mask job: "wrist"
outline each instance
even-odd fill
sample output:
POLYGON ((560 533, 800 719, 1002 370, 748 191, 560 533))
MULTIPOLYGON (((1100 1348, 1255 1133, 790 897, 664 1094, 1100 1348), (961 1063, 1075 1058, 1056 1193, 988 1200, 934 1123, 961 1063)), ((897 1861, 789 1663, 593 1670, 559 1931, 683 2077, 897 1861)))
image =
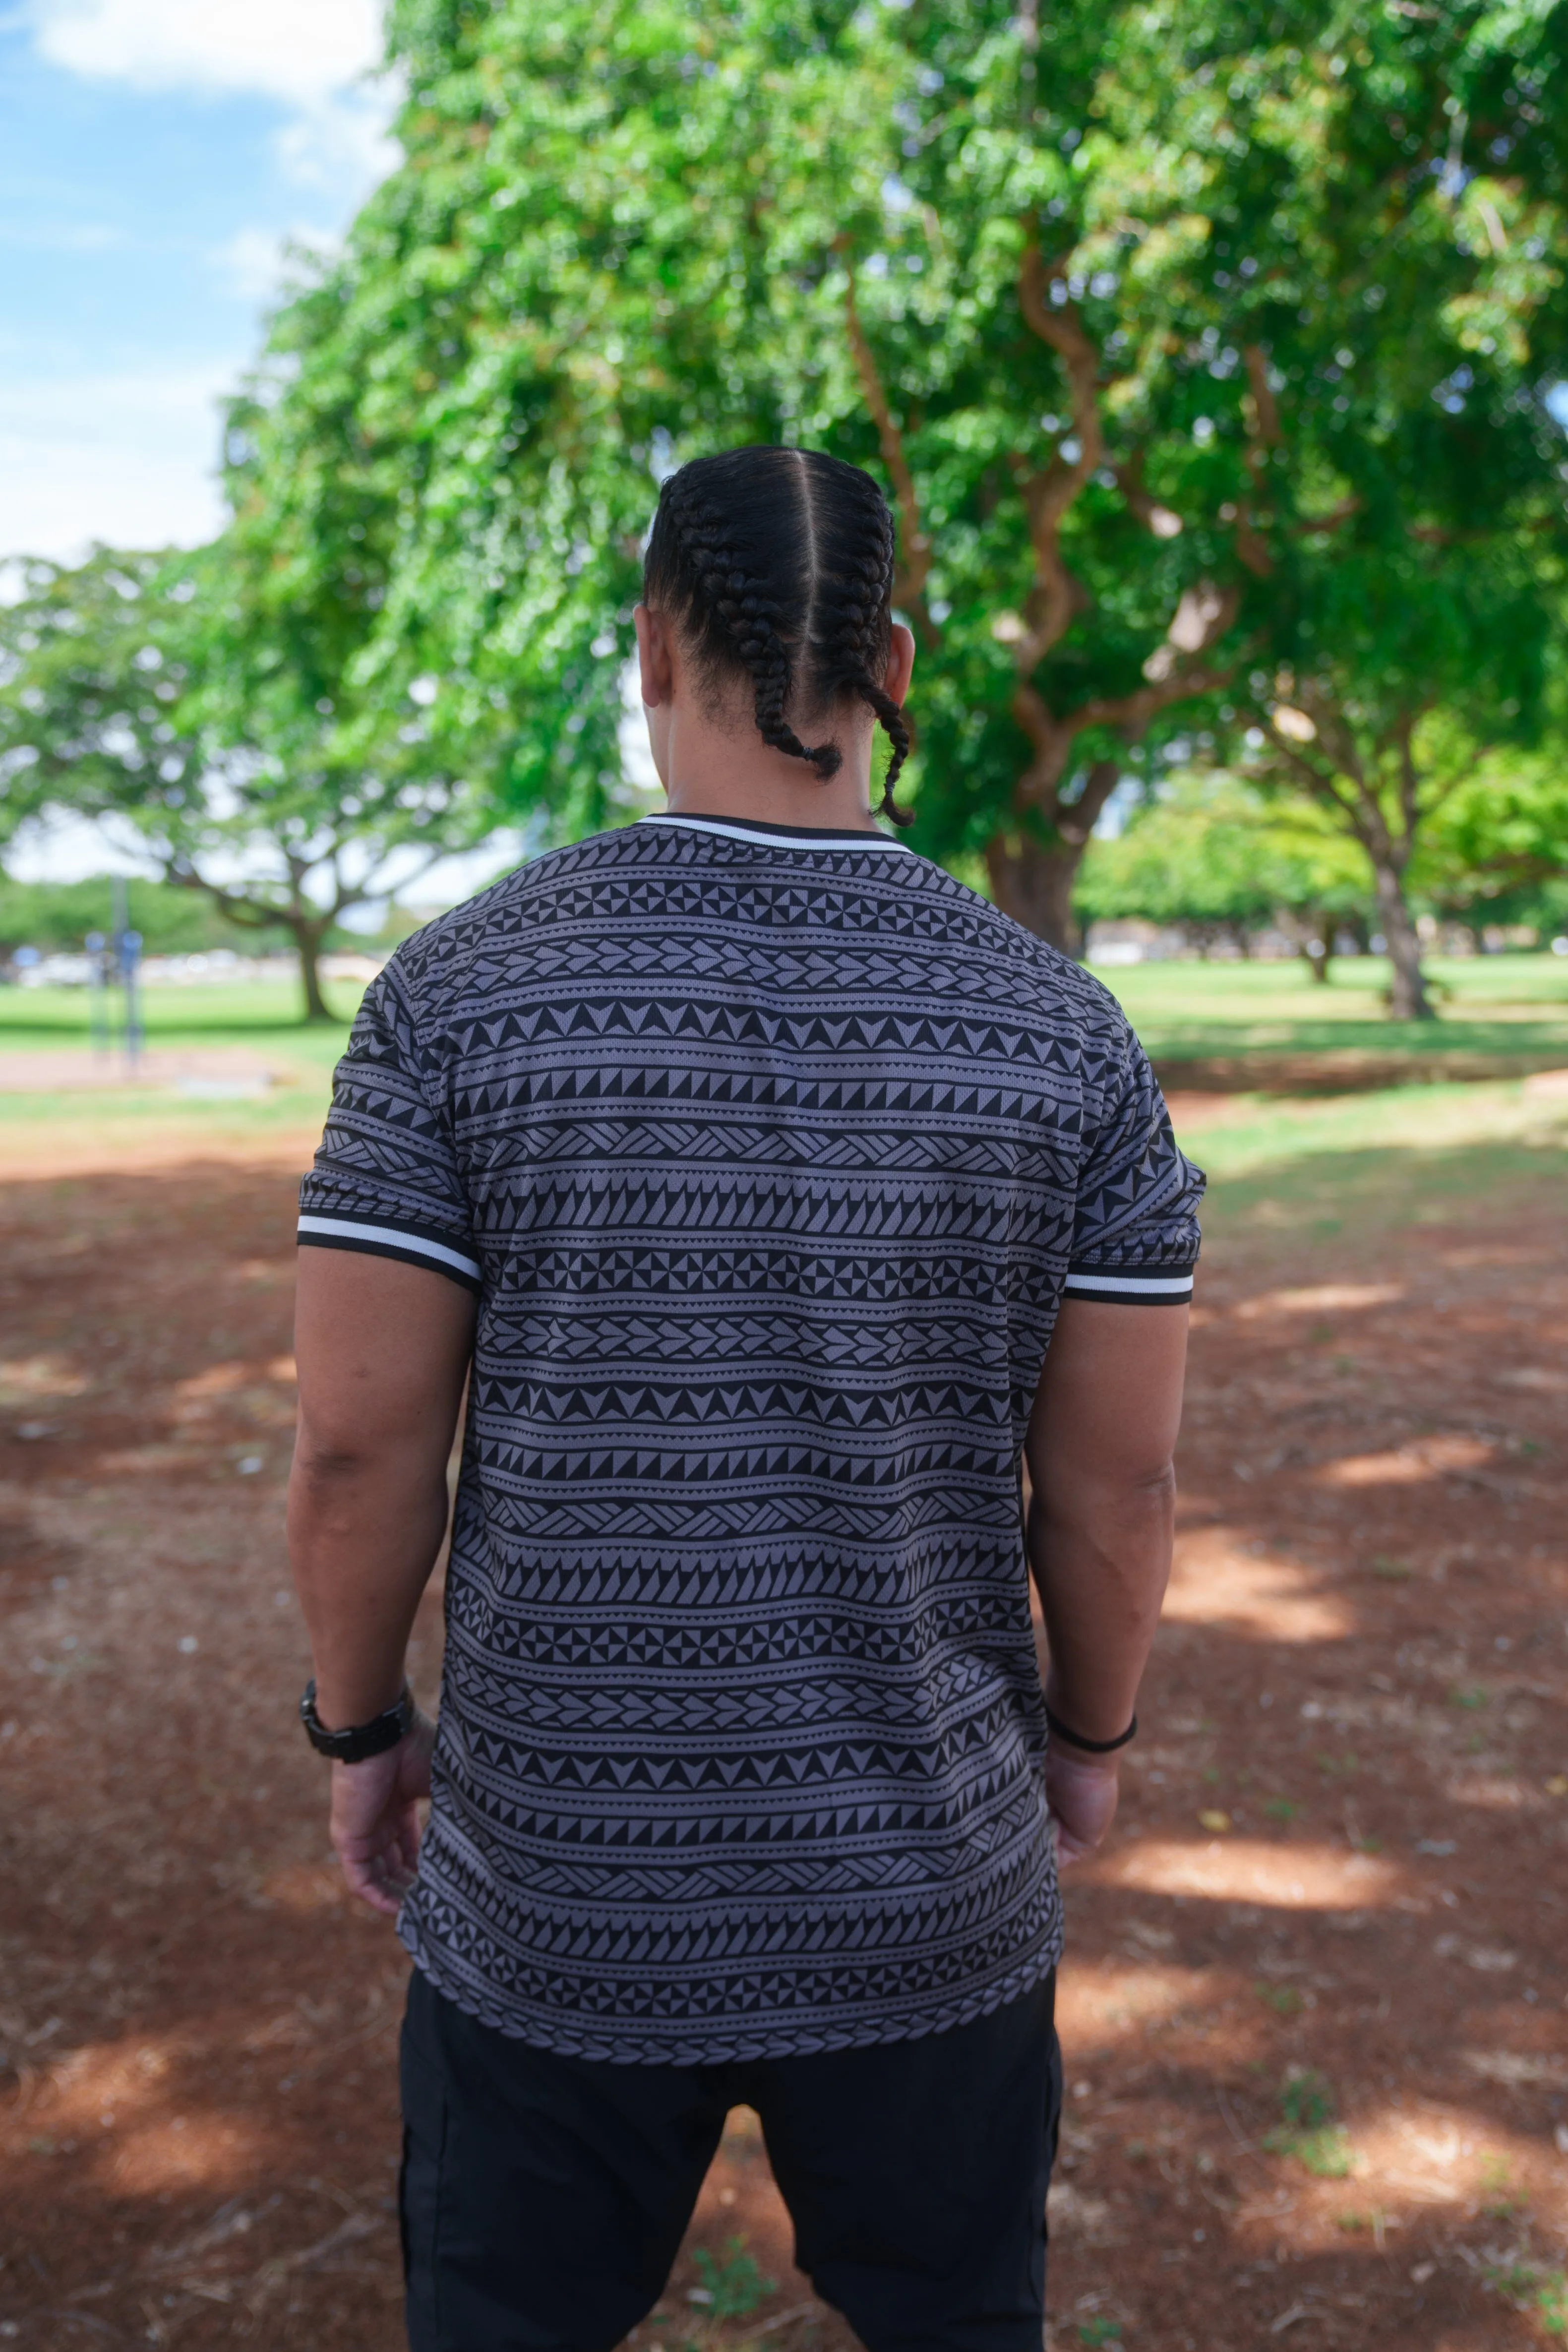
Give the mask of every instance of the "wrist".
POLYGON ((1079 1713, 1060 1705, 1056 1694, 1047 1686, 1044 1704, 1051 1743, 1070 1752, 1076 1760, 1112 1761, 1119 1751, 1131 1743, 1138 1732, 1138 1717, 1131 1710, 1112 1729, 1103 1724, 1103 1711, 1079 1713))
POLYGON ((313 1678, 307 1685, 300 1704, 300 1718, 312 1748, 339 1764, 353 1765, 384 1753, 399 1745, 413 1728, 416 1714, 413 1695, 405 1680, 398 1696, 388 1705, 355 1721, 336 1725, 319 1711, 317 1684, 313 1678))
POLYGON ((396 1706, 408 1685, 405 1665, 401 1662, 377 1669, 363 1670, 335 1668, 330 1664, 319 1669, 314 1675, 316 1713, 322 1726, 335 1732, 364 1724, 396 1706))

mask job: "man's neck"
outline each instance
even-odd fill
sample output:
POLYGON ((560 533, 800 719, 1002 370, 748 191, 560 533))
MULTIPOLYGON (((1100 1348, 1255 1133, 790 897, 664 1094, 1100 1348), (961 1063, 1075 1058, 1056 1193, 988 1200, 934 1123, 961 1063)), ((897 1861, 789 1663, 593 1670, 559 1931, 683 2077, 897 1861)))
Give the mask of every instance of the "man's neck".
POLYGON ((866 805, 827 806, 825 797, 773 793, 762 795, 732 791, 715 796, 669 795, 665 814, 693 818, 704 817, 802 834, 879 833, 866 805))
POLYGON ((841 777, 822 782, 808 771, 801 781, 759 783, 740 774, 721 783, 717 781, 700 788, 674 786, 666 796, 669 814, 736 819, 805 831, 876 831, 864 787, 843 789, 841 777))
POLYGON ((667 744, 667 800, 670 814, 737 818, 806 830, 875 831, 869 809, 869 743, 864 730, 843 730, 837 736, 846 756, 838 773, 825 782, 808 764, 764 743, 752 727, 732 733, 695 714, 683 712, 667 744))

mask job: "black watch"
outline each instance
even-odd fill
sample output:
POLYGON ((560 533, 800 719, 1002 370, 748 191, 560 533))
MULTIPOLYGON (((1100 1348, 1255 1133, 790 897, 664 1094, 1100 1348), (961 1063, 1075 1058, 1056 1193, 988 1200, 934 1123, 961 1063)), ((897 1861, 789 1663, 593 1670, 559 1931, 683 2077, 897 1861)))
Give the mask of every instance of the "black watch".
POLYGON ((412 1727, 416 1711, 414 1699, 406 1681, 396 1704, 364 1724, 331 1731, 321 1724, 316 1710, 316 1682, 313 1677, 307 1685, 300 1704, 300 1716, 310 1743, 319 1753, 349 1765, 384 1752, 397 1745, 412 1727))

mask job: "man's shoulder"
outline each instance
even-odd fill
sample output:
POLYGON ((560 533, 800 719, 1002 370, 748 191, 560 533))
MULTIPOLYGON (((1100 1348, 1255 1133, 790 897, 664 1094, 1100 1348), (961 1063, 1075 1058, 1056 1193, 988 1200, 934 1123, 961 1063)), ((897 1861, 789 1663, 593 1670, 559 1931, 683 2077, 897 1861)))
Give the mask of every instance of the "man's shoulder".
MULTIPOLYGON (((877 887, 855 910, 857 948, 869 951, 898 993, 897 952, 900 940, 913 951, 910 985, 927 1002, 935 982, 952 1011, 962 1009, 1016 1024, 1043 1045, 1063 1046, 1089 1067, 1122 1057, 1131 1033, 1115 996, 1072 958, 1039 939, 942 866, 920 854, 884 842, 875 866, 877 887)), ((597 917, 625 919, 625 885, 663 874, 679 884, 687 869, 677 829, 631 824, 542 853, 425 926, 395 951, 391 975, 438 1028, 461 1008, 463 1027, 492 992, 505 995, 522 970, 538 971, 537 953, 543 952, 557 983, 597 917)), ((809 877, 821 883, 825 902, 839 898, 831 865, 809 877)), ((649 921, 658 921, 658 907, 633 890, 649 921)), ((794 892, 809 877, 792 874, 794 892)))
POLYGON ((1074 1032, 1120 1051, 1131 1034, 1125 1012, 1111 992, 1072 957, 1035 935, 978 892, 928 859, 921 858, 921 883, 954 943, 967 948, 994 980, 996 1006, 1037 1018, 1048 1026, 1074 1032))
POLYGON ((432 919, 399 947, 393 961, 406 985, 421 990, 465 971, 478 959, 492 959, 551 917, 563 900, 570 901, 597 876, 623 862, 631 826, 603 833, 541 854, 499 878, 481 892, 432 919))

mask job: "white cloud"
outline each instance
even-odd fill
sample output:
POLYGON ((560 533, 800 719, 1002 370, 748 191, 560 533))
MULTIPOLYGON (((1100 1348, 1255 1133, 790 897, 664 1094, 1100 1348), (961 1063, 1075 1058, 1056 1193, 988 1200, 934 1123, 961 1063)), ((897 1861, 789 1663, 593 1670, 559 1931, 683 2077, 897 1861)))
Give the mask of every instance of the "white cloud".
POLYGON ((335 208, 353 207, 398 159, 387 129, 396 100, 395 79, 378 71, 382 60, 381 0, 30 0, 29 14, 37 51, 49 62, 82 76, 121 82, 138 89, 256 94, 281 102, 290 112, 274 134, 279 166, 289 182, 329 197, 335 208))
POLYGON ((246 300, 265 301, 277 290, 282 273, 288 233, 249 226, 238 232, 213 251, 210 257, 222 275, 228 290, 246 300))
POLYGON ((380 63, 381 36, 379 0, 32 0, 37 48, 51 62, 84 75, 120 80, 145 89, 257 92, 308 108, 318 104, 380 63))
POLYGON ((320 192, 338 201, 356 202, 396 165, 400 151, 387 131, 395 101, 391 78, 383 76, 375 84, 343 91, 301 110, 278 131, 274 144, 283 176, 296 185, 320 192))
MULTIPOLYGON (((243 300, 269 303, 286 289, 289 236, 318 247, 330 242, 374 184, 397 162, 387 128, 397 94, 395 78, 380 73, 382 0, 24 0, 11 21, 27 25, 39 56, 62 69, 136 90, 247 95, 272 102, 273 197, 248 224, 205 257, 243 300)), ((215 480, 220 395, 238 382, 251 352, 228 347, 231 327, 214 326, 212 358, 186 370, 127 365, 115 374, 96 371, 86 352, 75 371, 52 335, 47 357, 12 339, 0 376, 0 549, 73 558, 93 539, 132 546, 199 541, 220 528, 225 515, 215 480)), ((129 240, 121 230, 25 219, 0 225, 0 241, 89 253, 129 240)), ((159 266, 184 273, 193 302, 211 297, 187 250, 159 266)))
POLYGON ((296 255, 325 256, 336 249, 337 242, 309 224, 299 224, 282 231, 257 226, 245 227, 210 252, 208 258, 220 273, 227 290, 245 301, 267 304, 276 300, 300 272, 296 255))
POLYGON ((245 354, 233 353, 184 371, 132 371, 65 377, 0 380, 0 550, 72 560, 94 540, 132 547, 199 543, 221 527, 225 513, 216 481, 220 397, 238 379, 245 354))

